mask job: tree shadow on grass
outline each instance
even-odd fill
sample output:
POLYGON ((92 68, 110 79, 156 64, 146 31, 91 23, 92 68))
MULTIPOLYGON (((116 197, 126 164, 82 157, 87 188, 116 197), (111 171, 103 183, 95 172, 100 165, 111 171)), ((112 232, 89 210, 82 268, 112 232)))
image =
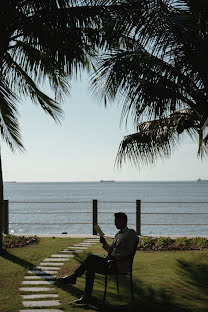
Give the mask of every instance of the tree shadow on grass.
POLYGON ((208 263, 196 263, 183 260, 178 260, 177 273, 180 278, 180 288, 185 289, 182 295, 184 302, 191 303, 195 304, 197 311, 208 311, 208 263))
MULTIPOLYGON (((146 285, 140 280, 134 277, 134 289, 135 301, 131 302, 130 285, 129 276, 125 276, 119 277, 119 286, 121 294, 119 296, 116 292, 116 285, 115 280, 115 276, 109 276, 108 278, 109 280, 107 292, 107 303, 105 307, 103 305, 104 283, 104 275, 98 274, 96 272, 95 279, 95 283, 93 291, 93 299, 91 303, 77 306, 77 305, 72 303, 71 308, 77 310, 78 306, 80 310, 86 310, 119 311, 133 311, 137 312, 139 309, 147 311, 155 312, 159 311, 164 312, 168 311, 173 312, 181 312, 188 311, 181 308, 177 305, 173 305, 171 300, 164 290, 165 289, 155 290, 151 287, 146 285)), ((61 288, 75 297, 79 297, 83 295, 83 291, 75 285, 61 285, 61 288)), ((84 254, 75 254, 75 259, 80 265, 86 257, 92 253, 86 253, 84 254)))
MULTIPOLYGON (((119 281, 120 295, 117 294, 115 281, 112 281, 108 284, 107 299, 106 307, 103 307, 102 303, 104 288, 104 277, 97 273, 95 277, 95 282, 98 286, 95 285, 93 292, 94 297, 92 304, 79 306, 80 310, 86 310, 119 311, 130 311, 135 312, 144 310, 147 312, 199 312, 208 312, 208 264, 198 264, 182 260, 178 260, 175 269, 177 274, 176 279, 168 281, 168 289, 162 288, 156 289, 136 278, 134 273, 133 280, 135 300, 131 301, 129 277, 125 276, 119 277, 119 281)), ((81 293, 78 288, 74 294, 80 295, 81 293)), ((81 264, 82 257, 78 256, 77 259, 81 264)), ((77 309, 76 305, 72 306, 77 309)), ((115 277, 110 277, 111 280, 115 277)))
POLYGON ((33 269, 35 266, 34 264, 25 260, 14 255, 10 253, 6 250, 3 249, 0 254, 0 258, 1 257, 18 265, 20 265, 20 266, 29 270, 33 269))

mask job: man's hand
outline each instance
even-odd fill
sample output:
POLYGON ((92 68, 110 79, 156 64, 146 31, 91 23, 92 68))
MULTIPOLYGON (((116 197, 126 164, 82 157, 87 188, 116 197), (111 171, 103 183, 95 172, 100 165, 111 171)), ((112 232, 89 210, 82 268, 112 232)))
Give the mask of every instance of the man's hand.
POLYGON ((106 242, 105 238, 102 236, 100 236, 100 243, 105 244, 106 242))

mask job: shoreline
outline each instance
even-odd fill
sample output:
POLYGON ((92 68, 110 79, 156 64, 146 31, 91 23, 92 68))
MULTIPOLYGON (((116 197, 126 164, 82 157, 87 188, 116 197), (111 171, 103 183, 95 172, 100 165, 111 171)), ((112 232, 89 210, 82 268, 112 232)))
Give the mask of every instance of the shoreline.
MULTIPOLYGON (((99 237, 98 235, 86 234, 28 234, 17 233, 13 234, 9 234, 9 235, 18 236, 23 236, 27 237, 34 236, 52 238, 92 238, 96 239, 95 238, 99 239, 99 237)), ((148 235, 137 235, 140 237, 156 237, 154 238, 163 237, 168 237, 173 239, 182 237, 191 238, 200 237, 208 239, 208 236, 204 235, 164 235, 152 235, 154 236, 148 235)), ((115 235, 107 234, 106 233, 105 237, 110 238, 114 238, 115 235)))

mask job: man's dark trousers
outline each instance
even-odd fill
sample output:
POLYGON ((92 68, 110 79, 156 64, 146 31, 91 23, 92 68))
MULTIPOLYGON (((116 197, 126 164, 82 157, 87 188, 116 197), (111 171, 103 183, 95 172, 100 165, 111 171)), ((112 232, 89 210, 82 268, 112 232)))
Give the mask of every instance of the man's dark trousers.
POLYGON ((75 276, 77 277, 81 277, 84 273, 86 270, 86 278, 85 291, 85 295, 90 296, 92 292, 93 288, 94 282, 95 273, 103 274, 103 276, 106 272, 107 268, 107 264, 108 258, 104 258, 96 255, 91 255, 86 258, 86 259, 81 265, 74 273, 75 276))

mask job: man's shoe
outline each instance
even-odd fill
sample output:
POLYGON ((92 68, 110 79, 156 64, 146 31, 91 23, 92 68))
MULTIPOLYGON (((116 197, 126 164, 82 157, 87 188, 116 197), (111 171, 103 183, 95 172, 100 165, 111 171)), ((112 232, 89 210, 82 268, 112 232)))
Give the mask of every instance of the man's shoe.
POLYGON ((61 278, 56 278, 55 283, 56 285, 71 284, 76 284, 76 276, 74 274, 61 278))
POLYGON ((88 296, 84 295, 84 296, 74 301, 76 304, 86 304, 90 302, 91 298, 91 296, 88 296))

